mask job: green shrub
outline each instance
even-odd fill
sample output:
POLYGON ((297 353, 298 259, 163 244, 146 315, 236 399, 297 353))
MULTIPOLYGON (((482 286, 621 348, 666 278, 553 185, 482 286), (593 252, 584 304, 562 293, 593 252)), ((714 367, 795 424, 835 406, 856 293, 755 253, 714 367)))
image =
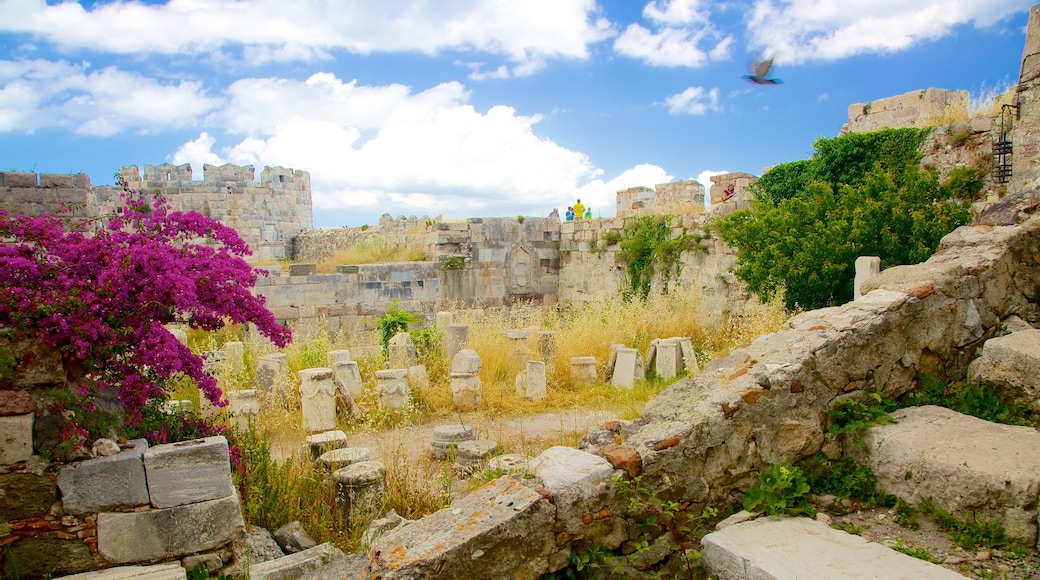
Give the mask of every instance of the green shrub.
POLYGON ((842 499, 854 499, 865 504, 875 506, 891 506, 897 503, 896 498, 877 489, 877 478, 870 468, 856 463, 851 457, 845 456, 831 462, 820 456, 812 456, 803 461, 801 465, 811 491, 815 494, 831 494, 842 499))
POLYGON ((769 464, 768 469, 759 472, 759 484, 749 489, 742 499, 743 508, 750 512, 764 512, 768 515, 803 515, 814 516, 816 511, 806 498, 811 488, 800 468, 791 466, 786 463, 769 464))
POLYGON ((1013 425, 1033 425, 1035 421, 1034 413, 1023 403, 1011 399, 1003 395, 991 384, 984 382, 973 384, 962 381, 946 382, 932 375, 923 374, 918 377, 918 387, 900 398, 899 404, 903 407, 912 406, 935 405, 945 407, 963 414, 969 415, 992 422, 1013 425))

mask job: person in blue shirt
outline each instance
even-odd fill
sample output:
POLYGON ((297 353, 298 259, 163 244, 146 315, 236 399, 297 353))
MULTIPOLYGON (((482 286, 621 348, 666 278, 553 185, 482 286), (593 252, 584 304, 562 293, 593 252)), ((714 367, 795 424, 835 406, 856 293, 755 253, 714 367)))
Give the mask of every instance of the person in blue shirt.
POLYGON ((573 221, 575 218, 575 212, 573 207, 569 206, 568 207, 565 216, 566 221, 573 221))

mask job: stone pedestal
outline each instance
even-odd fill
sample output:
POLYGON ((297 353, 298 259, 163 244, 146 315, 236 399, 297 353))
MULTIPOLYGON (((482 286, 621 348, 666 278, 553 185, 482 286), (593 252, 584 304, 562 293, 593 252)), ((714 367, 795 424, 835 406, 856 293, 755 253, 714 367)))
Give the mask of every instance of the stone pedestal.
POLYGON ((586 357, 571 357, 571 371, 570 375, 572 384, 585 384, 597 381, 596 358, 588 356, 586 357))
POLYGON ((310 433, 315 433, 328 431, 336 429, 336 407, 335 403, 336 389, 333 380, 333 373, 331 369, 325 368, 315 368, 298 371, 301 381, 300 391, 303 421, 303 428, 310 433))
POLYGON ((678 343, 673 339, 659 339, 655 341, 654 350, 654 361, 656 374, 659 378, 666 379, 672 378, 678 375, 679 370, 678 366, 680 357, 678 343))
POLYGON ((446 425, 437 427, 433 430, 433 438, 431 441, 432 455, 434 459, 441 460, 446 460, 454 453, 457 446, 460 442, 474 440, 475 436, 471 428, 460 425, 446 425))
POLYGON ((344 362, 348 362, 352 360, 349 350, 343 349, 341 350, 332 350, 327 353, 327 364, 329 368, 335 368, 336 363, 344 362))
POLYGON ((527 361, 525 370, 518 374, 516 381, 516 393, 518 397, 534 400, 542 400, 546 397, 547 389, 545 363, 541 361, 527 361))
POLYGON ((306 437, 306 442, 311 460, 316 461, 325 453, 334 450, 345 448, 348 443, 346 434, 341 430, 332 430, 312 435, 306 437))
POLYGON ((245 431, 249 428, 251 423, 255 426, 260 414, 261 405, 258 399, 256 390, 248 389, 249 390, 230 391, 226 394, 229 402, 228 407, 234 422, 238 429, 245 431))
POLYGON ((335 449, 322 453, 318 459, 326 472, 331 473, 353 464, 370 460, 370 449, 361 447, 342 447, 344 448, 335 449))
POLYGON ((333 472, 332 477, 335 483, 337 508, 345 526, 349 526, 353 519, 369 514, 374 514, 380 510, 385 489, 385 468, 382 463, 375 461, 362 461, 345 467, 333 472))
POLYGON ((460 373, 452 372, 450 375, 452 379, 450 387, 452 394, 454 404, 459 411, 464 412, 468 412, 476 410, 480 405, 482 398, 482 383, 478 375, 471 373, 460 373))
POLYGON ((530 332, 528 329, 513 329, 505 331, 505 335, 509 342, 512 355, 516 361, 523 365, 530 359, 530 354, 528 346, 528 340, 530 332))
POLYGON ((387 409, 401 409, 407 407, 410 402, 410 393, 407 381, 408 369, 388 369, 386 370, 379 370, 375 372, 377 384, 376 388, 380 407, 387 409))
POLYGON ((446 331, 447 327, 453 323, 453 314, 449 311, 438 311, 435 315, 435 325, 442 333, 446 331))
POLYGON ((538 349, 542 359, 546 364, 547 372, 551 373, 555 371, 556 365, 556 357, 555 334, 553 331, 539 331, 538 342, 538 349))

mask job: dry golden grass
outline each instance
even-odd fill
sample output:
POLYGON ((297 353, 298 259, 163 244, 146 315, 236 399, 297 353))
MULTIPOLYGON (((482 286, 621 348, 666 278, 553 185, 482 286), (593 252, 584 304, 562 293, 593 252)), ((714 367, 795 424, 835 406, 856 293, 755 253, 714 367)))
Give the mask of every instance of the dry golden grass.
POLYGON ((414 261, 425 261, 425 253, 422 247, 403 245, 388 245, 380 238, 373 237, 362 241, 354 246, 337 252, 329 260, 317 263, 316 268, 318 273, 334 273, 338 265, 349 265, 414 261))

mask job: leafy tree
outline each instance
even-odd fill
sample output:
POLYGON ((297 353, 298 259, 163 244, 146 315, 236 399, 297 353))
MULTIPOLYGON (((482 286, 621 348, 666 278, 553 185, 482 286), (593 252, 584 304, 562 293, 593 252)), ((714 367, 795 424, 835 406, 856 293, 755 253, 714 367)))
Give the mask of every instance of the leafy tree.
MULTIPOLYGON (((130 422, 137 422, 149 401, 165 398, 164 387, 178 376, 188 376, 211 402, 221 405, 221 392, 214 378, 203 372, 203 362, 163 326, 174 322, 212 331, 228 324, 249 323, 281 347, 291 341, 291 332, 277 323, 261 297, 250 293, 258 275, 243 258, 252 252, 234 230, 195 212, 172 211, 162 195, 141 196, 117 176, 122 192, 122 206, 111 215, 93 219, 58 214, 29 217, 0 212, 0 236, 11 242, 0 246, 0 338, 41 342, 59 350, 69 386, 79 393, 82 412, 92 411, 95 398, 103 392, 115 392, 130 422)), ((88 434, 76 426, 75 415, 65 431, 83 440, 88 434)))
POLYGON ((783 286, 788 307, 816 308, 843 303, 853 298, 854 260, 861 255, 880 256, 883 267, 921 262, 935 251, 942 236, 970 220, 970 202, 981 185, 962 174, 940 185, 937 172, 918 169, 920 156, 913 147, 921 137, 921 130, 890 130, 868 134, 850 134, 834 140, 816 140, 817 153, 812 159, 776 167, 761 178, 750 210, 737 211, 717 221, 717 226, 724 240, 738 250, 736 273, 752 291, 768 298, 783 286))

